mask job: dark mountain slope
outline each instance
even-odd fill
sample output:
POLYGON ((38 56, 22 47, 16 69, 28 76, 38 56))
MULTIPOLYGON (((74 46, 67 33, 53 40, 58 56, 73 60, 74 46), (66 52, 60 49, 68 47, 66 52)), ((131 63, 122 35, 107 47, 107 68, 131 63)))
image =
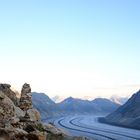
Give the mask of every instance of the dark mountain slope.
POLYGON ((139 91, 133 95, 124 105, 120 107, 114 112, 109 115, 105 118, 104 119, 103 121, 109 123, 117 125, 119 125, 132 128, 140 129, 140 91, 139 91))
POLYGON ((56 109, 56 105, 46 94, 42 93, 32 92, 32 98, 33 106, 40 112, 42 120, 43 119, 45 119, 47 117, 56 115, 55 111, 56 109))

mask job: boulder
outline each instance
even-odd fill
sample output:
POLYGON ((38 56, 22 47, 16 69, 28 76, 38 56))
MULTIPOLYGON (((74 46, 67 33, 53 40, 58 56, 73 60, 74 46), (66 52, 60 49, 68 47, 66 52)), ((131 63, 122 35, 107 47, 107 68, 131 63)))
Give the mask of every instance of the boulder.
POLYGON ((57 135, 61 135, 62 133, 62 131, 57 128, 53 125, 51 124, 47 124, 46 127, 45 127, 47 132, 50 133, 57 135))
MULTIPOLYGON (((88 138, 84 137, 74 137, 74 139, 72 140, 90 140, 88 138)), ((93 139, 92 138, 92 140, 93 140, 93 139)))
POLYGON ((27 111, 27 115, 28 115, 31 121, 40 121, 40 114, 36 109, 32 108, 33 109, 28 109, 27 111))
POLYGON ((10 89, 11 87, 11 85, 7 84, 0 84, 0 91, 1 91, 8 97, 12 100, 15 105, 19 104, 18 103, 18 101, 15 93, 10 89))
POLYGON ((18 107, 16 106, 14 107, 15 109, 15 116, 18 118, 24 117, 25 116, 25 112, 18 107))
POLYGON ((3 128, 5 129, 0 128, 0 140, 29 140, 27 139, 28 137, 28 133, 25 131, 21 129, 17 128, 9 128, 11 129, 7 128, 3 128))
POLYGON ((9 127, 11 122, 12 122, 12 120, 15 115, 14 108, 14 103, 10 100, 12 99, 9 99, 1 90, 0 93, 0 127, 9 127))
POLYGON ((46 137, 46 133, 45 132, 41 132, 37 131, 38 132, 35 131, 33 132, 28 135, 28 139, 31 140, 47 140, 46 137))
POLYGON ((5 129, 0 128, 0 140, 10 140, 9 132, 5 129))

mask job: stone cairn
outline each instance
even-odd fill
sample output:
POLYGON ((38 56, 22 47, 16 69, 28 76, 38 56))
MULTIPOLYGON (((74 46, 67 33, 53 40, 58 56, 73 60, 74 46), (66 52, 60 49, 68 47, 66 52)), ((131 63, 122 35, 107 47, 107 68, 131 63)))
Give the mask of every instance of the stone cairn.
POLYGON ((21 117, 22 121, 29 121, 33 122, 41 120, 40 119, 40 115, 36 109, 33 109, 32 102, 32 98, 31 89, 29 84, 25 83, 22 88, 21 92, 21 96, 19 104, 19 106, 25 113, 25 115, 22 119, 21 117))
POLYGON ((20 102, 19 105, 20 103, 19 107, 24 111, 28 111, 27 110, 32 108, 32 100, 31 89, 29 84, 25 83, 22 88, 21 93, 20 102))

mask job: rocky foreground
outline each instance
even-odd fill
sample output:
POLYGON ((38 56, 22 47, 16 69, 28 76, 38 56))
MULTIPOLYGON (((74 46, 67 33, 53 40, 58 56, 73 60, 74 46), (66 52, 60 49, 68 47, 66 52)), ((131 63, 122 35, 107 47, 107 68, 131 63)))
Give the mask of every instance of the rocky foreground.
POLYGON ((32 103, 32 98, 30 85, 25 83, 22 88, 20 98, 17 97, 15 92, 11 90, 11 86, 8 84, 0 84, 0 140, 84 140, 87 138, 77 137, 72 137, 68 136, 54 126, 50 124, 46 126, 44 126, 41 122, 40 118, 40 114, 37 110, 33 108, 32 103))

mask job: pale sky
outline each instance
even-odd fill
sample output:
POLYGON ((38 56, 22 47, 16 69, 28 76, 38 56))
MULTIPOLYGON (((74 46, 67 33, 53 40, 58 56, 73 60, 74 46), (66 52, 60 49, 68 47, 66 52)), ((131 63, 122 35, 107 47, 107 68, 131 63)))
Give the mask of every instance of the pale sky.
POLYGON ((140 0, 25 0, 21 1, 17 0, 4 0, 0 2, 0 83, 9 83, 18 89, 20 89, 23 83, 27 82, 32 85, 32 90, 38 92, 44 92, 51 97, 58 95, 64 97, 72 96, 75 97, 109 97, 116 94, 120 96, 125 96, 130 95, 140 89, 140 7, 140 0))

